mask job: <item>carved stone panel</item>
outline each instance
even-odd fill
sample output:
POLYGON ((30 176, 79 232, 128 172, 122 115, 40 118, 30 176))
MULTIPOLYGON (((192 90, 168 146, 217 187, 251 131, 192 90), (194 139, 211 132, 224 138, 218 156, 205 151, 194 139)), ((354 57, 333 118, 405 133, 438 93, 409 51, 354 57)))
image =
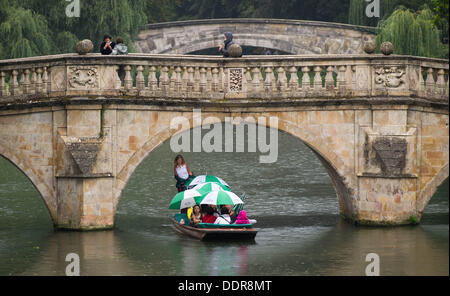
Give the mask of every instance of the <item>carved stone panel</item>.
POLYGON ((104 137, 78 137, 66 136, 65 128, 58 128, 57 147, 56 172, 56 177, 99 177, 112 176, 112 146, 110 128, 104 128, 104 137))
POLYGON ((241 68, 230 68, 229 71, 229 91, 232 92, 241 92, 243 89, 243 69, 241 68))
POLYGON ((97 66, 68 66, 68 82, 69 88, 74 89, 99 89, 99 70, 97 66))
POLYGON ((375 152, 377 161, 381 168, 382 173, 389 176, 392 175, 400 175, 405 166, 406 155, 407 149, 407 142, 405 138, 401 137, 389 136, 385 137, 381 136, 375 139, 372 144, 372 148, 375 152))
POLYGON ((375 69, 375 84, 378 85, 389 88, 398 88, 405 84, 405 67, 389 66, 382 66, 375 69))
POLYGON ((358 175, 362 176, 385 177, 417 177, 416 128, 412 127, 405 133, 391 134, 382 133, 369 127, 361 127, 360 130, 358 140, 358 175))
POLYGON ((82 174, 83 175, 87 175, 92 174, 92 169, 95 164, 97 160, 97 156, 101 142, 94 142, 81 141, 77 142, 70 142, 66 143, 67 148, 71 154, 77 165, 82 174))

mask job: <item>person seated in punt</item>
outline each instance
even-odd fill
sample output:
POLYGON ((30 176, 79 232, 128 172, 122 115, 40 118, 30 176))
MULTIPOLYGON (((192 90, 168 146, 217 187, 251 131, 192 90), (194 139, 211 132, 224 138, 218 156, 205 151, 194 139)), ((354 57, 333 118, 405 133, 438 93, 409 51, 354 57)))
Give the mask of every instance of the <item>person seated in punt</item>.
POLYGON ((220 214, 218 210, 216 205, 209 205, 213 211, 213 215, 217 218, 220 214))
POLYGON ((235 224, 250 224, 250 222, 248 218, 247 217, 246 212, 245 210, 241 210, 238 215, 236 219, 235 224))
POLYGON ((229 215, 229 211, 227 207, 222 207, 220 210, 220 214, 215 221, 214 224, 231 224, 231 219, 229 215))
POLYGON ((196 204, 193 208, 190 218, 190 225, 195 227, 196 226, 202 221, 202 214, 200 211, 200 207, 197 205, 196 204))
POLYGON ((223 205, 220 207, 226 207, 228 209, 228 213, 231 219, 231 224, 235 222, 236 220, 237 215, 236 214, 233 210, 232 207, 232 205, 223 205))
POLYGON ((202 218, 202 223, 215 223, 216 219, 217 219, 215 215, 214 217, 214 209, 212 207, 208 206, 204 208, 204 212, 202 218))

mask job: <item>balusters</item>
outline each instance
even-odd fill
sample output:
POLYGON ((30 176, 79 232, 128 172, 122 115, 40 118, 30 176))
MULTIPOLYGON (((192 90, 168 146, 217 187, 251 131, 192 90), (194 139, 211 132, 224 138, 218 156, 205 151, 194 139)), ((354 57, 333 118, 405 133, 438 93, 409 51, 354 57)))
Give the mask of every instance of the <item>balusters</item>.
POLYGON ((124 87, 126 90, 130 90, 131 89, 133 85, 131 84, 133 83, 131 75, 131 67, 130 65, 126 65, 124 68, 125 72, 124 85, 124 87))
POLYGON ((249 93, 251 93, 253 91, 252 84, 251 69, 252 68, 249 67, 245 68, 245 80, 248 94, 249 93))
POLYGON ((252 84, 252 90, 255 92, 259 92, 260 90, 260 81, 259 77, 260 73, 260 69, 258 67, 254 67, 252 70, 253 75, 252 84))
POLYGON ((22 73, 22 89, 24 94, 29 94, 30 92, 30 69, 24 69, 22 73))
POLYGON ((426 93, 428 94, 432 94, 434 91, 434 83, 433 70, 432 68, 428 68, 427 71, 427 77, 425 83, 426 93))
POLYGON ((329 66, 326 69, 325 83, 325 87, 327 91, 331 91, 335 89, 333 74, 333 67, 329 66))
POLYGON ((171 73, 169 81, 169 86, 170 92, 174 92, 175 91, 176 75, 174 67, 172 67, 174 66, 170 67, 170 71, 171 73))
POLYGON ((423 76, 424 72, 422 68, 423 67, 419 67, 420 71, 419 69, 419 94, 423 94, 425 89, 425 82, 423 76))
POLYGON ((343 65, 338 67, 337 86, 338 88, 340 93, 344 93, 345 92, 347 88, 347 84, 346 77, 347 67, 343 65))
POLYGON ((444 96, 449 97, 449 74, 448 69, 446 75, 445 74, 444 72, 444 76, 445 84, 444 91, 444 96), (448 79, 445 79, 445 75, 447 78, 448 79))
POLYGON ((168 74, 169 70, 167 66, 163 66, 161 69, 160 83, 160 87, 163 92, 167 92, 169 89, 169 78, 168 74))
POLYGON ((182 80, 181 73, 182 71, 180 67, 176 67, 175 70, 175 78, 176 76, 175 85, 175 92, 180 93, 182 92, 182 80))
POLYGON ((438 94, 441 95, 445 95, 446 91, 445 78, 445 72, 443 69, 439 69, 437 73, 437 86, 438 94))
POLYGON ((289 68, 290 77, 289 84, 289 90, 293 93, 297 92, 299 87, 298 83, 297 68, 293 66, 289 68))
POLYGON ((215 66, 212 70, 212 82, 211 89, 212 87, 212 92, 218 92, 220 91, 219 86, 219 71, 215 66))
POLYGON ((272 92, 274 89, 275 82, 274 81, 274 76, 272 67, 266 67, 265 70, 266 77, 264 81, 264 90, 267 92, 272 92))
POLYGON ((143 90, 145 87, 145 80, 143 74, 144 67, 140 65, 135 69, 137 70, 136 81, 136 88, 139 90, 143 90))
POLYGON ((213 68, 210 67, 206 68, 206 79, 207 83, 206 87, 206 91, 210 92, 212 87, 211 88, 212 80, 212 69, 213 68))
POLYGON ((49 93, 50 89, 50 80, 48 74, 47 67, 43 67, 42 81, 43 83, 43 93, 45 94, 49 93))
POLYGON ((6 89, 6 85, 5 76, 6 76, 5 72, 1 71, 0 72, 0 96, 6 96, 8 95, 6 89))
POLYGON ((150 66, 149 69, 148 83, 150 91, 156 91, 158 88, 158 83, 156 75, 156 70, 157 70, 155 66, 150 66))
POLYGON ((277 90, 280 92, 286 91, 287 89, 287 79, 285 71, 283 67, 278 67, 277 70, 278 74, 277 85, 277 90))
POLYGON ((189 92, 193 92, 194 90, 194 71, 193 67, 188 67, 188 73, 187 90, 189 92))
POLYGON ((199 91, 203 93, 204 92, 206 92, 207 81, 206 74, 207 72, 205 68, 203 67, 202 66, 199 70, 200 77, 199 82, 199 91))
POLYGON ((322 68, 319 66, 314 67, 314 69, 315 74, 314 77, 314 88, 317 92, 318 91, 322 90, 322 78, 320 74, 321 74, 322 68))
POLYGON ((36 92, 37 94, 41 94, 43 93, 43 89, 42 72, 43 72, 42 68, 37 68, 36 71, 37 75, 36 73, 37 78, 36 83, 36 92))
POLYGON ((309 77, 310 67, 302 67, 302 69, 301 69, 303 74, 302 79, 302 90, 304 93, 308 92, 311 88, 310 75, 309 77))
POLYGON ((31 70, 31 74, 30 89, 30 94, 35 94, 36 92, 36 85, 37 77, 36 68, 32 68, 31 70))
POLYGON ((182 91, 185 92, 188 90, 188 84, 189 76, 188 71, 186 66, 183 67, 182 82, 182 91))
POLYGON ((18 72, 17 70, 13 70, 10 79, 9 87, 9 91, 12 96, 19 95, 20 93, 20 91, 17 78, 18 74, 18 72))
POLYGON ((244 92, 248 92, 248 83, 249 85, 247 78, 247 68, 242 68, 242 91, 244 92))
POLYGON ((199 67, 195 67, 194 72, 194 92, 199 92, 200 90, 200 69, 199 67))
POLYGON ((225 68, 221 67, 219 69, 219 90, 222 91, 224 90, 224 79, 225 81, 224 77, 225 73, 224 74, 224 69, 225 68))

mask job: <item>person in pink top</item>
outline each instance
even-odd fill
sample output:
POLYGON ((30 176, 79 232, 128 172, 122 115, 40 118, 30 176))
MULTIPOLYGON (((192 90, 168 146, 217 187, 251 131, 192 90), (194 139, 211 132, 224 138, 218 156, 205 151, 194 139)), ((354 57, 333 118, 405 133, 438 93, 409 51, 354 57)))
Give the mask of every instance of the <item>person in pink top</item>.
POLYGON ((241 210, 238 215, 236 219, 235 224, 250 224, 250 222, 248 218, 247 217, 246 212, 245 210, 241 210))

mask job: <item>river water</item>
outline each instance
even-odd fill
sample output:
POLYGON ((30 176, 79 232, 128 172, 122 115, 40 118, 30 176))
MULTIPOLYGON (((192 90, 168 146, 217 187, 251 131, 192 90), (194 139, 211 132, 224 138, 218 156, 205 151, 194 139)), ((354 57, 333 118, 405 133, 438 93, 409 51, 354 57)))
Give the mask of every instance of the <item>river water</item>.
POLYGON ((67 263, 65 259, 68 252, 80 255, 81 275, 363 275, 368 263, 364 260, 369 252, 380 255, 380 275, 449 275, 448 178, 439 189, 427 207, 421 225, 384 228, 372 227, 355 227, 339 218, 337 199, 328 175, 316 156, 299 140, 281 131, 278 135, 279 146, 278 162, 270 164, 259 164, 259 153, 182 153, 195 174, 210 174, 220 176, 230 184, 233 191, 240 196, 244 191, 247 195, 245 208, 250 218, 257 219, 259 232, 254 243, 220 242, 202 242, 181 236, 172 230, 168 217, 168 205, 176 190, 173 175, 173 160, 175 155, 167 142, 156 148, 135 171, 121 196, 116 217, 115 230, 88 232, 55 232, 46 208, 39 194, 25 176, 4 158, 0 157, 0 275, 64 275, 67 263))

